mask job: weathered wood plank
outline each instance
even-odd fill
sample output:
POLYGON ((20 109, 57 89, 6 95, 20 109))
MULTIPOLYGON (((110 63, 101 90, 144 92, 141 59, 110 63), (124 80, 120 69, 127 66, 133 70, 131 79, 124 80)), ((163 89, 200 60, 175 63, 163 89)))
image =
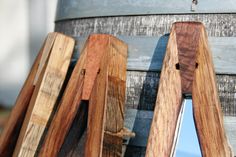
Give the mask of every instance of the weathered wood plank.
POLYGON ((114 38, 110 38, 109 56, 108 73, 108 83, 107 102, 105 126, 104 131, 105 131, 104 135, 103 148, 102 157, 121 157, 122 155, 122 149, 123 137, 122 133, 124 126, 124 115, 125 101, 126 79, 126 75, 127 53, 127 45, 119 40, 118 40, 114 38))
POLYGON ((234 21, 236 20, 236 14, 198 14, 194 15, 186 14, 181 15, 157 15, 135 16, 130 16, 110 17, 94 18, 74 19, 63 21, 56 22, 55 30, 66 34, 72 36, 87 36, 92 33, 102 33, 111 34, 117 36, 117 35, 130 36, 161 36, 170 32, 171 25, 175 22, 182 21, 198 21, 203 23, 209 36, 212 37, 236 37, 236 25, 234 21))
POLYGON ((218 1, 220 0, 211 0, 199 1, 196 6, 192 8, 192 0, 180 0, 177 2, 174 0, 170 0, 166 1, 162 0, 149 0, 148 2, 144 0, 137 1, 131 0, 126 1, 112 0, 95 0, 91 1, 83 0, 60 0, 58 3, 57 13, 56 16, 56 20, 60 20, 76 18, 94 17, 101 16, 113 16, 126 15, 159 14, 163 14, 198 13, 229 13, 236 12, 236 3, 232 0, 218 1))
POLYGON ((170 36, 164 61, 160 81, 155 109, 147 146, 146 155, 147 157, 158 156, 173 156, 173 153, 175 145, 176 130, 178 130, 176 125, 178 116, 180 113, 180 102, 182 98, 182 94, 192 94, 193 102, 193 113, 199 139, 201 150, 203 156, 222 156, 229 157, 233 156, 232 150, 229 146, 224 129, 221 109, 217 90, 214 70, 211 53, 208 46, 207 37, 204 26, 198 22, 178 22, 173 24, 172 30, 170 36), (180 78, 182 82, 176 82, 180 78), (181 96, 177 97, 179 93, 181 96))
MULTIPOLYGON (((160 77, 160 73, 156 72, 151 72, 131 71, 127 71, 126 91, 126 106, 129 108, 144 110, 153 110, 155 105, 157 89, 158 87, 160 77)), ((217 75, 217 84, 222 110, 225 116, 236 116, 236 85, 235 87, 236 81, 236 76, 234 75, 217 75)))
POLYGON ((88 125, 87 130, 87 134, 85 148, 85 156, 97 157, 98 156, 121 156, 122 150, 122 145, 123 137, 119 134, 123 131, 124 115, 125 89, 126 69, 127 45, 111 36, 105 35, 101 35, 93 38, 97 40, 92 43, 97 45, 97 50, 102 51, 99 53, 103 53, 103 59, 100 64, 100 71, 97 77, 93 88, 91 97, 89 103, 88 125))
MULTIPOLYGON (((79 108, 81 103, 82 95, 84 80, 84 74, 81 72, 83 71, 85 67, 87 54, 87 50, 85 46, 83 53, 82 53, 80 58, 75 67, 68 83, 62 99, 61 101, 58 109, 54 116, 47 133, 44 141, 40 150, 39 156, 48 156, 52 157, 57 156, 63 143, 66 136, 71 126, 74 119, 79 108)), ((82 126, 78 126, 79 129, 82 126)))
POLYGON ((56 101, 65 78, 74 46, 74 40, 71 38, 61 34, 57 34, 56 38, 47 63, 44 74, 40 79, 41 84, 36 84, 36 86, 32 98, 31 98, 29 107, 27 111, 21 131, 17 143, 13 156, 34 156, 37 150, 37 148, 42 137, 52 111, 56 104, 56 101))
MULTIPOLYGON (((87 132, 85 148, 85 156, 94 157, 101 157, 102 155, 103 142, 104 132, 105 120, 106 106, 107 93, 108 83, 107 68, 108 68, 107 64, 108 60, 107 53, 103 53, 103 59, 104 59, 101 63, 100 67, 100 71, 96 78, 91 95, 91 97, 89 101, 89 106, 88 119, 87 132)), ((106 49, 100 49, 100 51, 106 51, 106 49)), ((106 39, 103 44, 107 45, 106 39)))
POLYGON ((156 103, 154 111, 154 115, 149 135, 146 153, 146 157, 163 156, 169 156, 173 153, 172 148, 175 142, 174 140, 176 127, 177 127, 177 123, 182 103, 182 97, 181 82, 180 71, 176 69, 176 65, 179 61, 178 52, 178 48, 176 40, 176 35, 173 29, 168 42, 166 54, 163 63, 164 64, 162 70, 160 81, 156 103))
POLYGON ((217 75, 217 83, 219 94, 221 105, 223 111, 225 116, 235 116, 236 118, 236 75, 217 75))
POLYGON ((196 53, 196 63, 198 63, 198 67, 195 70, 195 76, 193 82, 192 93, 193 105, 193 109, 194 119, 201 149, 202 156, 206 157, 207 156, 217 156, 232 157, 233 153, 228 143, 224 129, 222 112, 220 107, 220 103, 217 89, 216 85, 216 81, 213 64, 211 53, 208 45, 207 36, 203 25, 200 30, 199 42, 198 49, 196 53))
MULTIPOLYGON (((162 36, 151 37, 141 36, 137 37, 129 36, 116 36, 125 42, 129 45, 128 50, 128 59, 127 70, 153 71, 161 71, 163 60, 164 54, 165 56, 166 46, 170 35, 166 35, 162 36)), ((236 55, 235 51, 236 49, 236 37, 209 37, 209 43, 212 49, 213 54, 213 58, 216 74, 236 74, 236 59, 235 61, 236 55)), ((83 37, 77 38, 75 37, 77 44, 75 48, 75 53, 73 54, 74 60, 78 58, 81 51, 87 38, 83 37)))
POLYGON ((35 61, 31 69, 29 74, 17 99, 14 107, 11 112, 10 116, 5 126, 0 138, 0 156, 12 156, 15 147, 20 131, 27 109, 33 93, 35 85, 37 84, 37 81, 40 74, 42 75, 43 68, 45 64, 45 62, 41 60, 44 58, 47 60, 47 55, 50 51, 56 37, 57 33, 50 33, 47 37, 44 44, 35 60, 35 61))

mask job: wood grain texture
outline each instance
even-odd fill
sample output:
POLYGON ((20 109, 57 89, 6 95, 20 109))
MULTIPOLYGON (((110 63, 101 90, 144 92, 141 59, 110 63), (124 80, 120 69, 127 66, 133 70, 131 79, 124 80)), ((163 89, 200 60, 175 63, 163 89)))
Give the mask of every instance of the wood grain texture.
POLYGON ((66 34, 72 36, 76 37, 81 36, 87 36, 92 33, 102 33, 111 34, 117 36, 117 35, 130 36, 160 36, 169 33, 172 25, 174 22, 183 21, 195 21, 202 22, 206 28, 207 34, 211 37, 236 37, 236 25, 234 21, 236 20, 236 14, 196 14, 192 15, 186 14, 182 14, 180 15, 154 15, 132 16, 103 17, 76 19, 61 21, 56 22, 55 30, 66 34))
POLYGON ((216 80, 213 65, 212 58, 210 50, 208 46, 207 36, 204 28, 202 25, 200 32, 199 44, 197 54, 196 60, 199 64, 198 68, 195 71, 195 77, 193 83, 192 92, 193 106, 193 110, 194 118, 197 130, 197 134, 199 139, 201 150, 203 156, 217 156, 232 157, 233 155, 232 151, 228 143, 224 129, 223 119, 223 115, 220 107, 220 103, 218 93, 216 86, 216 80))
MULTIPOLYGON (((133 109, 146 110, 153 110, 155 105, 156 95, 160 77, 160 73, 158 72, 133 71, 127 71, 126 91, 126 104, 127 108, 133 109)), ((232 75, 217 75, 216 80, 217 78, 217 86, 220 99, 221 105, 222 110, 225 116, 236 116, 236 102, 235 98, 236 92, 236 76, 232 75)))
MULTIPOLYGON (((102 151, 104 132, 105 120, 105 116, 107 99, 107 95, 108 77, 108 73, 107 68, 108 68, 107 64, 108 60, 107 53, 103 53, 103 60, 101 63, 100 67, 100 71, 96 78, 92 91, 90 100, 89 101, 88 123, 87 128, 87 134, 85 146, 85 155, 83 156, 96 157, 101 157, 102 155, 102 151)), ((101 51, 105 51, 102 48, 101 51)))
POLYGON ((78 62, 75 67, 68 83, 66 89, 64 93, 58 109, 54 115, 53 119, 51 123, 48 131, 39 154, 39 156, 51 156, 49 157, 57 156, 58 153, 70 128, 78 110, 82 99, 82 94, 84 79, 84 74, 81 72, 84 70, 86 61, 87 53, 87 49, 85 48, 78 62))
POLYGON ((176 115, 179 115, 180 101, 182 98, 182 94, 192 94, 193 102, 194 118, 200 143, 201 151, 203 156, 217 156, 232 157, 233 154, 227 140, 223 124, 222 113, 220 107, 220 103, 217 92, 215 76, 211 53, 208 47, 207 38, 204 26, 200 23, 192 22, 180 22, 173 24, 172 31, 168 43, 167 50, 162 71, 160 81, 156 105, 148 141, 146 153, 146 157, 163 156, 173 156, 173 153, 175 145, 175 141, 177 126, 176 128, 177 119, 176 115), (168 73, 169 69, 173 68, 173 63, 166 59, 166 58, 176 58, 179 63, 179 68, 177 67, 171 72, 172 76, 168 73), (173 75, 178 70, 180 71, 175 76, 173 75), (181 83, 175 81, 181 78, 181 83), (171 97, 165 94, 166 90, 171 97), (171 49, 169 47, 177 48, 177 50, 171 49), (195 63, 199 64, 195 68, 195 63), (176 97, 179 93, 181 97, 176 97), (183 68, 180 67, 182 63, 183 68))
POLYGON ((188 93, 186 94, 192 93, 192 84, 194 77, 194 72, 196 67, 198 63, 196 63, 196 53, 198 46, 198 41, 200 33, 200 29, 201 23, 191 22, 187 23, 189 24, 178 22, 174 24, 175 28, 177 46, 178 50, 178 57, 179 61, 177 65, 176 63, 176 69, 177 67, 180 71, 181 81, 182 94, 188 93))
POLYGON ((96 47, 100 46, 100 50, 103 54, 103 59, 100 65, 100 70, 95 82, 89 104, 88 124, 87 131, 87 135, 85 147, 85 156, 97 157, 98 156, 121 156, 122 148, 122 142, 123 136, 119 137, 118 134, 123 130, 124 116, 125 89, 126 71, 127 45, 111 36, 105 35, 107 41, 104 41, 105 38, 94 38, 101 41, 96 43, 101 43, 96 47))
POLYGON ((61 34, 57 34, 54 44, 49 57, 47 65, 44 72, 43 76, 39 78, 41 84, 37 84, 34 91, 32 98, 31 98, 29 107, 27 111, 26 115, 15 150, 13 156, 34 156, 44 131, 49 119, 51 113, 55 105, 58 96, 66 75, 73 49, 74 45, 74 40, 68 37, 61 34))
POLYGON ((36 58, 28 76, 21 90, 15 103, 15 105, 11 112, 10 116, 5 126, 0 138, 0 156, 6 156, 4 157, 12 156, 15 147, 20 131, 26 112, 33 93, 35 86, 37 82, 37 78, 42 72, 42 70, 46 62, 42 62, 42 56, 46 60, 48 52, 51 48, 54 42, 55 38, 57 34, 55 33, 50 33, 47 37, 44 44, 39 52, 37 57, 36 58))
POLYGON ((106 113, 106 118, 105 122, 103 148, 102 153, 102 157, 121 157, 122 153, 122 148, 123 138, 122 133, 124 126, 124 113, 125 101, 126 79, 126 75, 127 53, 127 45, 120 41, 115 38, 110 38, 109 54, 108 59, 109 57, 108 72, 108 85, 106 113))
POLYGON ((152 123, 149 135, 146 153, 146 157, 153 157, 160 156, 167 157, 171 155, 171 151, 174 143, 175 143, 174 139, 175 135, 176 127, 182 103, 182 97, 181 82, 180 71, 176 69, 176 65, 179 61, 178 56, 178 50, 174 28, 173 28, 168 42, 166 54, 164 60, 163 65, 158 92, 155 109, 152 123))
MULTIPOLYGON (((158 41, 160 41, 160 47, 157 48, 165 52, 163 45, 166 45, 168 38, 164 38, 164 40, 160 40, 160 37, 169 33, 172 23, 179 21, 197 21, 201 22, 205 25, 207 33, 209 36, 209 41, 213 55, 214 66, 219 70, 215 71, 222 74, 217 76, 217 83, 222 109, 226 116, 236 116, 236 96, 235 98, 236 90, 236 78, 232 71, 234 71, 235 53, 234 54, 235 46, 236 27, 235 22, 236 14, 222 14, 185 14, 163 15, 149 15, 102 17, 75 19, 62 21, 58 21, 57 20, 55 30, 75 37, 76 38, 83 38, 92 33, 109 33, 117 36, 129 44, 129 51, 131 51, 131 47, 137 43, 138 47, 134 47, 134 54, 129 52, 128 58, 128 64, 129 69, 127 72, 126 91, 126 105, 128 108, 132 108, 144 110, 153 110, 154 108, 156 97, 156 92, 158 87, 160 76, 160 72, 152 69, 152 67, 161 69, 162 63, 156 62, 151 62, 150 58, 145 58, 145 55, 152 56, 154 61, 158 59, 160 53, 156 56, 148 53, 154 52, 158 41), (227 65, 227 72, 223 72, 227 65), (222 60, 221 64, 217 64, 220 62, 214 62, 222 60), (135 41, 138 37, 141 41, 135 41), (133 56, 134 56, 134 60, 129 60, 133 56), (153 63, 151 67, 149 63, 153 63), (130 38, 126 38, 127 35, 130 38), (148 43, 154 43, 149 45, 148 43), (154 38, 153 40, 149 38, 154 38), (144 64, 139 64, 141 62, 144 64), (229 63, 234 63, 230 65, 229 63), (151 68, 149 72, 149 67, 151 68)), ((135 157, 144 156, 145 147, 129 146, 127 150, 129 152, 128 157, 134 154, 135 157)), ((77 54, 73 55, 76 59, 77 54)))
POLYGON ((109 39, 107 35, 93 35, 89 37, 89 41, 86 46, 87 46, 88 51, 86 65, 85 80, 83 89, 82 98, 84 100, 89 100, 92 88, 96 78, 97 74, 99 71, 100 64, 102 60, 104 53, 108 51, 108 46, 109 39))
POLYGON ((105 54, 108 50, 107 46, 109 41, 109 35, 91 35, 88 39, 86 43, 82 54, 78 62, 75 67, 74 71, 68 84, 67 88, 63 97, 62 102, 52 122, 47 135, 44 143, 43 148, 40 153, 40 156, 57 156, 67 134, 75 117, 79 107, 82 100, 89 100, 92 89, 100 68, 100 64, 105 54), (66 114, 67 118, 64 118, 66 114))
POLYGON ((148 2, 144 0, 135 1, 131 0, 124 1, 114 0, 95 0, 91 1, 81 0, 59 0, 57 8, 56 20, 63 20, 77 18, 95 17, 100 16, 114 16, 131 15, 166 14, 181 14, 186 13, 184 14, 203 13, 231 13, 236 12, 236 6, 233 0, 218 1, 219 0, 207 0, 198 2, 193 11, 192 5, 192 1, 184 0, 180 0, 177 2, 174 0, 165 1, 163 0, 149 0, 148 2))
POLYGON ((232 116, 236 117, 236 76, 234 75, 217 75, 216 80, 217 78, 217 83, 218 91, 220 99, 222 110, 225 116, 232 116))

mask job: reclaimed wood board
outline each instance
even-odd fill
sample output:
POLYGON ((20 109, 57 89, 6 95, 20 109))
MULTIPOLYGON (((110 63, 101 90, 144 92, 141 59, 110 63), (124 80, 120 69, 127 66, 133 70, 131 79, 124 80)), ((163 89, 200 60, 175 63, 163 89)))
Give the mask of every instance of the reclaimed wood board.
POLYGON ((153 121, 152 122, 148 140, 146 152, 146 157, 163 156, 171 156, 173 153, 172 148, 175 142, 174 140, 177 123, 182 103, 183 98, 182 97, 181 82, 180 71, 176 69, 176 65, 179 61, 178 52, 178 46, 176 40, 176 35, 173 29, 170 35, 169 42, 168 42, 166 54, 163 62, 163 66, 160 81, 156 103, 154 111, 153 121))
POLYGON ((97 157, 98 156, 114 156, 118 157, 121 156, 122 150, 122 143, 123 139, 122 135, 118 135, 123 131, 124 115, 125 91, 126 69, 127 45, 113 37, 104 35, 103 42, 101 37, 93 38, 97 40, 101 40, 99 45, 97 45, 103 53, 103 61, 101 61, 100 70, 95 82, 89 104, 88 125, 86 135, 85 152, 85 156, 97 157))
POLYGON ((44 141, 40 150, 39 156, 48 156, 52 157, 57 156, 68 132, 80 106, 82 96, 82 92, 84 80, 84 74, 81 72, 84 70, 87 54, 86 48, 85 48, 79 60, 74 69, 66 88, 59 106, 56 112, 50 125, 47 133, 45 137, 44 141))
POLYGON ((47 64, 45 68, 44 73, 39 79, 41 83, 37 84, 34 91, 23 123, 17 143, 13 156, 34 156, 36 152, 38 147, 44 131, 50 117, 52 111, 56 105, 56 101, 65 78, 74 46, 74 41, 72 38, 65 36, 61 34, 57 34, 56 38, 53 45, 47 64))
POLYGON ((126 62, 127 54, 127 45, 121 41, 109 35, 95 34, 89 37, 86 43, 81 56, 74 69, 70 80, 59 107, 53 119, 47 135, 43 144, 43 147, 40 152, 39 156, 83 156, 85 152, 89 156, 93 155, 95 156, 100 154, 98 152, 103 153, 103 156, 108 156, 112 154, 120 154, 122 147, 122 137, 116 137, 116 133, 119 134, 123 128, 123 122, 124 120, 122 104, 124 105, 125 99, 126 62), (95 96, 98 92, 102 94, 101 89, 104 89, 104 97, 98 96, 100 97, 95 96), (88 116, 88 127, 86 132, 84 133, 86 118, 88 116), (93 142, 101 146, 95 149, 93 142), (88 115, 86 113, 88 108, 85 106, 90 106, 88 115), (94 95, 90 96, 91 90, 94 95), (109 89, 105 91, 104 86, 109 89), (79 84, 82 88, 77 88, 79 84), (115 111, 117 116, 113 116, 115 111), (84 147, 85 143, 89 146, 84 147), (103 71, 103 75, 101 76, 101 71, 103 71), (67 118, 64 117, 66 112, 67 118), (82 79, 78 80, 79 76, 82 79), (114 143, 109 142, 119 141, 114 143), (113 136, 113 135, 115 135, 115 141, 113 136), (107 95, 107 101, 105 98, 107 95), (65 124, 65 118, 67 122, 65 124))
POLYGON ((108 59, 109 57, 108 72, 108 78, 106 107, 106 111, 104 131, 104 135, 103 148, 102 157, 121 157, 122 155, 123 131, 124 133, 124 119, 125 101, 126 79, 126 75, 127 53, 127 45, 123 42, 114 38, 110 38, 109 54, 108 59))
POLYGON ((219 156, 232 157, 233 153, 228 142, 224 129, 222 111, 221 111, 219 98, 217 90, 214 70, 211 53, 208 44, 207 37, 204 26, 198 22, 178 22, 173 24, 172 30, 171 32, 163 65, 155 108, 147 145, 146 154, 147 157, 159 156, 173 156, 176 142, 176 134, 179 130, 177 126, 178 118, 180 114, 180 103, 186 94, 192 94, 193 104, 193 112, 202 154, 203 157, 208 156, 219 156), (210 79, 207 82, 206 79, 210 79))
POLYGON ((224 128, 223 119, 223 115, 220 107, 220 103, 217 89, 216 85, 216 81, 211 52, 208 45, 207 36, 203 25, 200 30, 198 49, 196 55, 196 63, 198 63, 198 67, 195 70, 195 74, 192 87, 193 110, 194 118, 195 123, 201 149, 202 155, 203 157, 210 156, 217 156, 232 157, 233 153, 231 149, 227 140, 224 128))
POLYGON ((95 157, 101 157, 102 155, 103 141, 104 136, 105 118, 106 109, 107 89, 108 84, 107 69, 107 64, 108 60, 106 55, 105 53, 103 57, 104 60, 101 64, 101 68, 99 73, 95 81, 95 83, 92 91, 91 96, 89 103, 88 119, 87 130, 86 140, 85 147, 85 151, 84 156, 95 157))
MULTIPOLYGON (((200 21, 205 25, 207 33, 209 37, 211 49, 213 50, 213 56, 218 47, 225 47, 224 49, 227 52, 236 49, 228 45, 227 47, 223 46, 235 40, 231 38, 236 37, 236 26, 234 21, 236 20, 236 14, 232 13, 204 14, 192 14, 186 13, 184 14, 176 14, 166 15, 160 14, 156 15, 114 16, 83 18, 77 18, 66 20, 57 20, 56 23, 55 30, 77 38, 83 38, 92 33, 103 33, 112 34, 120 38, 130 36, 129 39, 144 38, 159 38, 169 33, 172 23, 179 21, 200 21), (221 42, 228 37, 230 41, 221 42), (217 43, 213 47, 211 42, 217 43), (212 38, 215 38, 219 41, 216 41, 212 38)), ((137 70, 127 70, 126 93, 126 106, 130 109, 146 110, 150 111, 154 109, 156 97, 156 90, 157 92, 160 76, 160 72, 156 71, 145 71, 137 69, 137 70)), ((221 107, 225 116, 236 116, 236 97, 235 99, 236 90, 235 86, 236 82, 236 75, 228 73, 217 75, 217 85, 221 103, 221 107)), ((135 138, 129 141, 135 140, 127 147, 126 156, 129 157, 133 156, 138 157, 145 156, 145 147, 135 146, 136 141, 135 138)), ((226 59, 227 63, 234 58, 229 55, 226 59)), ((219 59, 227 55, 229 53, 226 53, 222 56, 218 56, 213 60, 219 59)), ((229 126, 228 130, 234 127, 229 121, 228 126, 229 126)), ((232 146, 236 146, 233 140, 231 142, 232 146)), ((128 61, 128 66, 131 66, 129 59, 128 61)), ((144 45, 139 45, 144 47, 149 48, 144 45)), ((227 136, 231 134, 228 131, 227 136)), ((75 54, 74 58, 78 57, 75 54)), ((131 41, 129 44, 133 44, 131 41)), ((139 131, 141 128, 137 128, 139 131)), ((128 40, 124 42, 129 42, 128 40)), ((223 64, 223 66, 227 64, 223 64)))
POLYGON ((38 77, 43 74, 43 68, 45 65, 45 63, 42 58, 46 61, 48 57, 47 57, 50 51, 56 37, 57 33, 50 33, 47 37, 44 44, 43 45, 37 56, 28 76, 20 92, 13 108, 6 124, 0 138, 0 156, 12 156, 18 137, 20 133, 20 130, 24 120, 27 109, 36 85, 38 81, 38 77))
POLYGON ((135 1, 133 0, 122 1, 116 0, 96 0, 92 1, 80 0, 60 0, 58 3, 56 18, 56 20, 63 20, 67 19, 92 17, 103 16, 114 16, 131 15, 166 14, 177 14, 208 13, 236 13, 236 3, 232 0, 227 0, 223 1, 217 0, 210 0, 200 1, 195 5, 192 6, 192 0, 180 0, 176 2, 175 0, 170 0, 166 1, 162 0, 149 0, 148 2, 144 0, 135 1))

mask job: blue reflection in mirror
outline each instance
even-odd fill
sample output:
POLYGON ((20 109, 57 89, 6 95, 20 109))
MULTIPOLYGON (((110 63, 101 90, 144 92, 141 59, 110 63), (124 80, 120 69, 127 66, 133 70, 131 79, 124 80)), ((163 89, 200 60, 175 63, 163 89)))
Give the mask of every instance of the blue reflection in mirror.
POLYGON ((199 143, 197 135, 193 117, 192 102, 192 100, 186 100, 184 104, 182 105, 186 105, 184 107, 184 111, 182 119, 182 123, 180 127, 180 133, 178 139, 178 141, 176 147, 175 157, 202 157, 199 143))

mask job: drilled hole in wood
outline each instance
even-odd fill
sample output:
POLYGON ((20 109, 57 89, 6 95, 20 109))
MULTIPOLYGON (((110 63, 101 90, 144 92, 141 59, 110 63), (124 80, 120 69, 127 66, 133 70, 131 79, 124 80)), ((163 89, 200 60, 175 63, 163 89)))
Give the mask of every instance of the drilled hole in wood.
POLYGON ((180 66, 178 62, 177 64, 175 64, 176 69, 179 70, 180 70, 180 66))
POLYGON ((196 63, 195 66, 196 70, 198 67, 198 63, 196 63))

